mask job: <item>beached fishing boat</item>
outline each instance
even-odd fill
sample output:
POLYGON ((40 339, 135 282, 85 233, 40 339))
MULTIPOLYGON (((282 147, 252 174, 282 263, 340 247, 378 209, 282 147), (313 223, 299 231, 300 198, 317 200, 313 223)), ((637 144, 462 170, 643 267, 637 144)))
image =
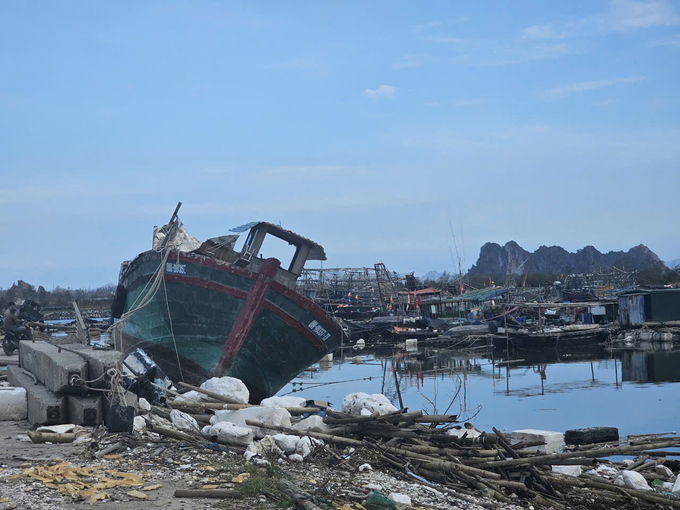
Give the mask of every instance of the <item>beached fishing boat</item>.
POLYGON ((301 371, 338 347, 341 339, 341 327, 318 306, 295 291, 295 284, 307 260, 326 260, 325 251, 317 243, 270 223, 256 222, 233 229, 234 234, 214 238, 201 242, 189 235, 178 219, 176 210, 169 224, 154 231, 153 249, 140 254, 132 261, 123 263, 113 313, 120 320, 114 331, 115 347, 127 353, 139 348, 147 352, 171 379, 196 385, 213 376, 231 376, 241 379, 250 390, 252 402, 273 395, 301 371), (259 253, 266 236, 273 236, 295 247, 295 254, 286 270, 276 258, 261 259, 259 253), (234 249, 238 235, 248 230, 248 236, 240 252, 234 249))

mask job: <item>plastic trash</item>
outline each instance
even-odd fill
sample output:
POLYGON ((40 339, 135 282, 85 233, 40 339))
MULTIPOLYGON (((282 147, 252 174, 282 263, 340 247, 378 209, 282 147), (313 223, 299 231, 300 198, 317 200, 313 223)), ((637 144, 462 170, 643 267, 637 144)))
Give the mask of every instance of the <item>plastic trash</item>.
POLYGON ((385 509, 398 510, 397 505, 379 492, 377 491, 373 491, 367 497, 363 506, 368 510, 380 510, 385 509))

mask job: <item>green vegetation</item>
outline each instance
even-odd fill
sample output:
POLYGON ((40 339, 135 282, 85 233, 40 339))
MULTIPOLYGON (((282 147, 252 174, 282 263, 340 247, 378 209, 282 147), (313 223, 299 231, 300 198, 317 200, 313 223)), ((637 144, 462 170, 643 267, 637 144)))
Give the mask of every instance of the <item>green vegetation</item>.
POLYGON ((287 508, 294 505, 295 501, 280 492, 278 485, 281 480, 285 478, 282 472, 276 467, 269 465, 264 468, 260 468, 249 463, 244 470, 250 474, 250 479, 237 487, 238 491, 247 496, 255 497, 268 494, 279 500, 275 507, 278 508, 287 508))

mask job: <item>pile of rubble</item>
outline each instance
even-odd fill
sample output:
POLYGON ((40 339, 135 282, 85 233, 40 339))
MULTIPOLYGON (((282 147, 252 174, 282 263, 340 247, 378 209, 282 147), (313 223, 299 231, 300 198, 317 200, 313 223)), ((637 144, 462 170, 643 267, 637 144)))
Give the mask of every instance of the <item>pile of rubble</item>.
MULTIPOLYGON (((603 427, 557 432, 526 429, 506 434, 497 429, 484 433, 468 423, 459 426, 456 415, 428 415, 395 407, 384 395, 348 394, 337 411, 328 402, 297 397, 271 397, 253 406, 247 387, 240 380, 228 377, 212 378, 198 387, 178 382, 178 389, 152 384, 163 398, 133 398, 121 388, 121 354, 77 345, 65 349, 38 342, 21 342, 21 366, 8 367, 8 380, 15 388, 0 389, 0 416, 9 421, 28 417, 29 426, 38 428, 10 439, 26 441, 25 447, 62 448, 69 444, 71 458, 14 456, 0 460, 0 493, 15 495, 0 508, 40 507, 40 500, 61 498, 71 503, 84 501, 106 507, 111 501, 147 501, 169 507, 187 497, 206 504, 215 498, 230 501, 231 508, 296 505, 307 510, 321 508, 378 510, 384 508, 511 508, 523 506, 550 508, 637 508, 648 504, 680 509, 680 463, 668 458, 679 455, 680 439, 673 434, 620 437, 616 428, 603 427), (108 414, 121 423, 117 434, 108 414)), ((143 368, 143 358, 137 366, 132 359, 125 363, 133 374, 143 368)))

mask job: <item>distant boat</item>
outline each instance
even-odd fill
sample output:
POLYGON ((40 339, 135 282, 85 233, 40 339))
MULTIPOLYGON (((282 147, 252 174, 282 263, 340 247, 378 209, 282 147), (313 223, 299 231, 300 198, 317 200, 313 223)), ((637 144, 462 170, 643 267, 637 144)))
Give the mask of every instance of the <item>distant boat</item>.
POLYGON ((307 260, 326 260, 324 249, 314 242, 271 223, 255 222, 231 230, 237 234, 213 238, 202 243, 188 234, 177 217, 180 202, 168 225, 154 231, 153 249, 140 254, 132 261, 123 263, 112 314, 121 324, 114 333, 116 348, 128 353, 138 348, 144 349, 172 380, 198 384, 213 376, 231 376, 242 380, 250 390, 252 403, 273 395, 301 371, 339 347, 342 331, 340 325, 313 302, 295 291, 296 281, 307 260), (271 258, 263 259, 258 257, 263 241, 268 234, 295 246, 295 254, 287 269, 281 268, 279 259, 271 258), (234 249, 238 234, 249 231, 245 244, 239 252, 234 249))

